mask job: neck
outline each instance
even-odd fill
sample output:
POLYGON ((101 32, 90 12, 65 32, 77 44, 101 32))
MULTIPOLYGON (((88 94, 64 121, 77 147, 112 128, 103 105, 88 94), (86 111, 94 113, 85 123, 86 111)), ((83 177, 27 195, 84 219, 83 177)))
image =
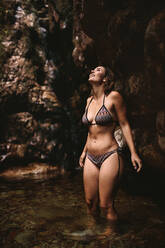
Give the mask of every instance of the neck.
POLYGON ((104 90, 103 85, 96 86, 94 85, 92 86, 93 92, 93 97, 96 99, 98 99, 104 95, 104 90))

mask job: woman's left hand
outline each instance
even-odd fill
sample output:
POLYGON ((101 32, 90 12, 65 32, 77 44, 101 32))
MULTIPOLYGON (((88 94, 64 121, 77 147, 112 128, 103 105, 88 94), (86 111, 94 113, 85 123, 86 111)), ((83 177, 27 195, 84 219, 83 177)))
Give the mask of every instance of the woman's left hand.
POLYGON ((131 156, 131 160, 135 170, 138 172, 141 170, 142 166, 142 162, 138 155, 136 154, 138 153, 133 153, 131 156))

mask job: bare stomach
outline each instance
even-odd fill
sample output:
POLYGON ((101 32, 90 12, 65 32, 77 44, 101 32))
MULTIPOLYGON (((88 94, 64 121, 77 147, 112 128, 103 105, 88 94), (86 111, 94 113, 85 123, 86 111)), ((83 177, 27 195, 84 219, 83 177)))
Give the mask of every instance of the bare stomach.
POLYGON ((95 155, 100 155, 115 149, 118 148, 118 144, 115 139, 114 136, 108 133, 109 134, 104 133, 106 134, 101 134, 96 136, 90 135, 88 136, 87 145, 87 151, 92 154, 95 155))

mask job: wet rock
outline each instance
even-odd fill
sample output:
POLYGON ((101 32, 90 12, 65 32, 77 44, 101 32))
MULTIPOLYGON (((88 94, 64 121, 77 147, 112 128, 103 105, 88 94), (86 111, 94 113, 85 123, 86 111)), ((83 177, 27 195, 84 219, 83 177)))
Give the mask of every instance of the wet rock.
POLYGON ((22 232, 18 234, 17 235, 15 238, 16 242, 19 244, 26 245, 30 245, 32 241, 33 243, 34 239, 34 233, 30 231, 26 231, 22 232))
MULTIPOLYGON (((143 161, 145 162, 147 166, 151 167, 151 170, 154 170, 156 173, 157 169, 159 173, 161 170, 164 174, 165 170, 164 157, 162 153, 158 150, 156 145, 150 144, 139 148, 139 151, 142 156, 145 160, 143 161)), ((144 165, 145 167, 145 164, 144 165)))
POLYGON ((5 140, 10 140, 14 141, 14 140, 18 143, 24 143, 24 139, 25 140, 29 138, 33 135, 34 131, 37 127, 37 122, 31 114, 27 112, 20 112, 22 113, 18 113, 11 115, 9 115, 8 118, 7 123, 8 127, 6 131, 5 137, 5 140))
POLYGON ((71 239, 76 240, 84 241, 88 241, 96 239, 96 232, 95 234, 92 230, 88 229, 87 230, 74 232, 72 233, 64 233, 64 235, 71 239))
POLYGON ((152 104, 155 110, 162 108, 162 110, 164 106, 165 88, 164 81, 165 75, 164 68, 165 54, 164 56, 165 42, 164 32, 165 20, 165 9, 161 10, 156 14, 151 17, 145 31, 145 65, 146 63, 145 69, 147 82, 148 80, 150 84, 150 92, 152 104))
POLYGON ((7 169, 3 172, 0 173, 0 177, 13 178, 17 178, 32 177, 39 177, 37 178, 41 177, 41 178, 47 175, 51 174, 52 176, 56 176, 60 174, 61 173, 60 168, 60 166, 50 166, 49 164, 39 163, 31 163, 26 166, 13 167, 12 169, 7 169))
MULTIPOLYGON (((28 163, 33 161, 44 162, 48 162, 52 164, 69 164, 68 159, 70 152, 66 151, 71 149, 65 144, 70 142, 69 125, 67 121, 67 114, 59 100, 53 88, 55 84, 59 84, 56 79, 58 71, 57 61, 54 57, 58 57, 57 52, 50 46, 49 17, 49 1, 28 1, 24 2, 17 0, 11 4, 10 1, 1 1, 0 6, 0 10, 2 8, 4 15, 0 13, 0 17, 5 24, 6 31, 0 37, 0 41, 2 41, 3 51, 5 57, 3 65, 1 69, 0 78, 0 111, 2 119, 1 124, 0 147, 0 163, 13 165, 11 164, 21 162, 28 163), (12 22, 8 21, 9 16, 13 16, 12 22), (64 156, 64 148, 67 156, 64 156), (7 16, 5 13, 9 13, 7 16)), ((61 29, 66 31, 68 23, 61 19, 61 29)), ((55 42, 59 38, 59 34, 54 37, 55 42)), ((54 33, 58 30, 51 30, 54 33)))

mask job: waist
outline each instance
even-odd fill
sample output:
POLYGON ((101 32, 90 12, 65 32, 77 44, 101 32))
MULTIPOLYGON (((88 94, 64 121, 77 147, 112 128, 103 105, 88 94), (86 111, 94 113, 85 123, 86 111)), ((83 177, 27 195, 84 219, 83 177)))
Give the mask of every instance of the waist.
POLYGON ((107 137, 103 138, 104 137, 95 139, 93 138, 89 138, 88 136, 88 140, 86 145, 87 149, 88 152, 94 154, 98 154, 96 155, 100 154, 111 151, 111 150, 116 149, 119 147, 117 142, 116 141, 114 137, 108 138, 107 137))
POLYGON ((88 139, 90 142, 94 142, 94 143, 98 142, 102 142, 102 141, 106 142, 110 142, 110 143, 115 140, 114 133, 114 129, 111 127, 107 128, 99 128, 96 130, 97 129, 93 130, 94 129, 90 130, 89 129, 88 135, 88 139))

